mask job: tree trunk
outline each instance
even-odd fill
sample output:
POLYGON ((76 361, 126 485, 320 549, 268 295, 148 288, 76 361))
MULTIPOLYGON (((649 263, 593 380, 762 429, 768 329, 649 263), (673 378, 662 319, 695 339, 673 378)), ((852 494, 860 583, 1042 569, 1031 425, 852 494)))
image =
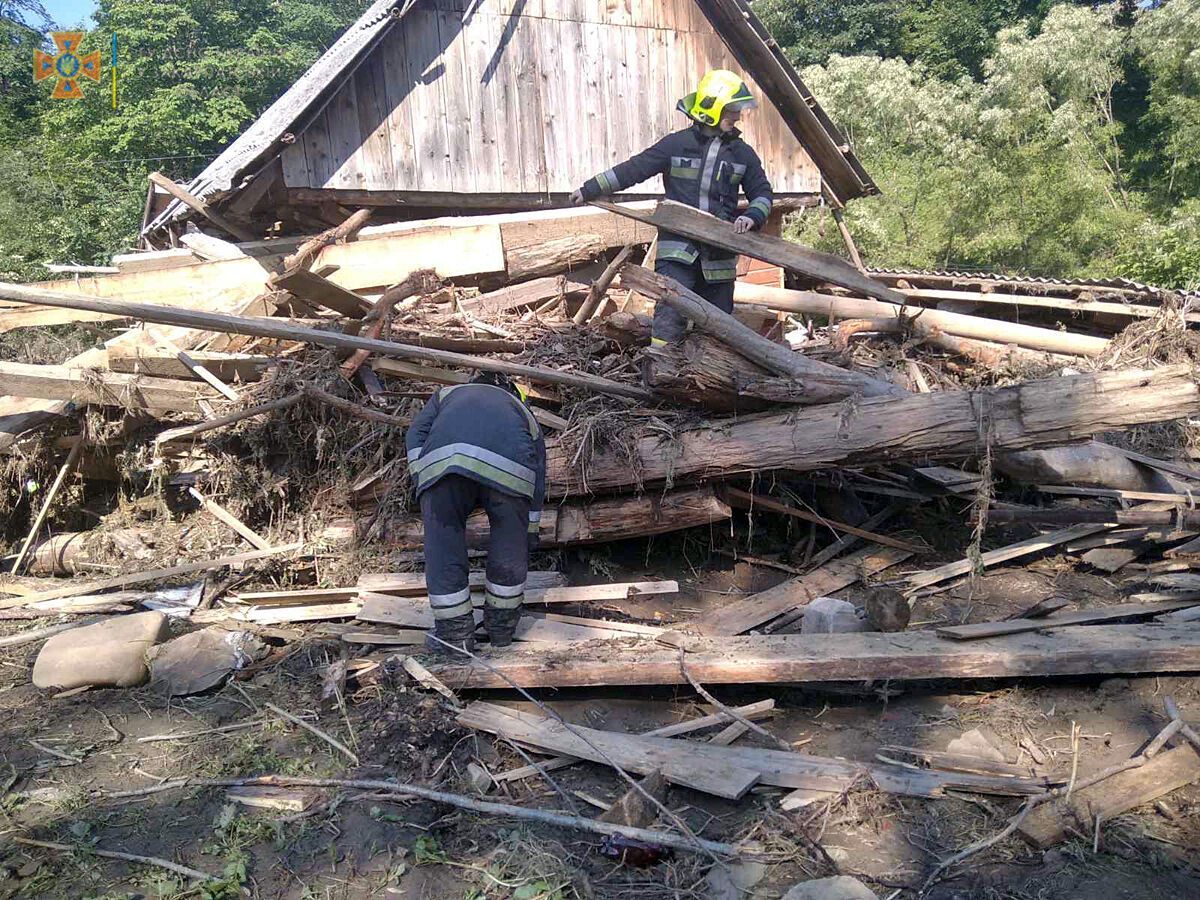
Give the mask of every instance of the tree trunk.
POLYGON ((1175 492, 1172 483, 1162 475, 1131 460, 1115 448, 1100 442, 1093 441, 1085 444, 1002 454, 996 460, 996 467, 1005 475, 1016 480, 1036 484, 1068 485, 1107 488, 1130 491, 1175 492))
POLYGON ((678 432, 672 439, 657 433, 635 440, 633 461, 609 452, 596 454, 581 467, 574 467, 563 448, 552 449, 548 463, 548 482, 551 495, 621 490, 633 485, 700 477, 719 478, 734 474, 780 468, 797 471, 913 459, 964 457, 983 452, 986 441, 995 450, 1012 450, 1051 446, 1122 426, 1172 420, 1200 411, 1200 394, 1187 366, 1171 366, 1152 371, 1128 371, 1054 378, 1006 388, 967 392, 942 392, 807 408, 748 420, 715 422, 678 432))

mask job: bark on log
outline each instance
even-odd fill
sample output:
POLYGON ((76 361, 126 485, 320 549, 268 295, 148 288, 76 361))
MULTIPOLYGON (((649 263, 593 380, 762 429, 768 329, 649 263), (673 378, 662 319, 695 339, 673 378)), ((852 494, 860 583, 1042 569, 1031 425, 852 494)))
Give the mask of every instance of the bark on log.
MULTIPOLYGON (((1109 343, 1108 339, 978 317, 927 309, 921 312, 921 319, 925 325, 938 327, 946 334, 1016 345, 1033 349, 1078 356, 1096 356, 1105 351, 1109 343)), ((735 289, 735 299, 743 303, 757 304, 781 311, 852 319, 894 317, 899 314, 900 306, 888 303, 748 284, 739 282, 735 289)), ((905 312, 910 314, 919 311, 910 305, 905 312)))
MULTIPOLYGON (((693 488, 603 499, 584 503, 572 502, 547 507, 543 514, 543 526, 540 536, 542 546, 569 546, 645 537, 701 526, 728 519, 732 511, 715 493, 711 485, 693 488)), ((386 530, 386 540, 400 545, 421 546, 424 535, 420 519, 406 519, 390 524, 386 530)), ((486 516, 479 514, 468 520, 468 546, 474 549, 486 549, 489 532, 486 516)))
POLYGON ((1132 526, 1170 525, 1190 529, 1200 526, 1200 511, 1179 509, 1159 511, 1149 510, 1116 510, 1073 508, 1047 508, 1043 509, 990 509, 988 513, 989 521, 995 523, 1017 523, 1068 526, 1078 524, 1098 524, 1132 526))
POLYGON ((894 396, 904 393, 896 386, 810 359, 763 337, 676 282, 637 265, 626 265, 622 270, 622 284, 658 302, 666 303, 690 320, 700 329, 726 343, 732 348, 768 371, 802 380, 809 377, 820 378, 825 382, 844 386, 844 397, 859 394, 869 397, 880 396, 894 396))
MULTIPOLYGON (((921 318, 913 317, 900 318, 893 316, 867 319, 853 319, 839 322, 833 340, 834 346, 844 349, 855 335, 871 332, 893 334, 903 334, 907 327, 915 338, 932 346, 964 357, 982 366, 996 367, 1007 365, 1018 359, 1041 361, 1045 356, 1010 344, 1006 345, 960 337, 946 333, 941 327, 924 323, 921 318)), ((1063 357, 1064 362, 1069 361, 1071 357, 1063 357)))
POLYGON ((304 243, 295 253, 282 260, 281 271, 309 267, 324 247, 348 239, 353 236, 366 225, 372 214, 371 209, 360 209, 335 228, 330 229, 304 243))
POLYGON ((606 337, 622 347, 639 346, 649 346, 652 335, 652 322, 648 316, 622 311, 618 311, 604 318, 600 325, 601 333, 606 337))
POLYGON ((1094 441, 1085 444, 1002 454, 996 458, 996 468, 1010 478, 1032 484, 1070 485, 1136 491, 1174 492, 1172 483, 1159 473, 1130 459, 1115 447, 1094 441))
MULTIPOLYGON (((647 383, 657 393, 689 405, 694 404, 716 412, 755 411, 767 408, 769 404, 755 397, 739 398, 738 383, 743 379, 753 380, 770 377, 768 372, 716 339, 702 334, 693 333, 680 342, 653 347, 648 350, 647 383)), ((805 387, 802 383, 789 379, 802 392, 805 387)), ((829 400, 841 399, 845 393, 836 393, 829 400)))
POLYGON ((0 298, 26 303, 72 309, 86 309, 146 321, 219 332, 242 334, 351 350, 364 349, 383 356, 396 356, 519 376, 538 382, 563 384, 642 401, 653 400, 652 392, 598 377, 563 372, 490 359, 301 327, 271 320, 211 313, 65 294, 0 282, 0 298))
POLYGON ((1170 420, 1194 414, 1200 407, 1200 394, 1187 366, 1171 366, 1152 371, 1127 371, 1047 379, 1007 388, 967 392, 942 392, 806 408, 747 421, 717 422, 677 433, 671 440, 657 434, 636 440, 634 462, 610 453, 597 453, 581 468, 573 467, 568 453, 557 447, 549 453, 548 480, 551 495, 618 490, 631 485, 695 477, 717 478, 740 473, 782 468, 798 471, 917 458, 949 458, 982 452, 981 435, 988 435, 993 450, 1015 450, 1057 445, 1122 426, 1170 420))

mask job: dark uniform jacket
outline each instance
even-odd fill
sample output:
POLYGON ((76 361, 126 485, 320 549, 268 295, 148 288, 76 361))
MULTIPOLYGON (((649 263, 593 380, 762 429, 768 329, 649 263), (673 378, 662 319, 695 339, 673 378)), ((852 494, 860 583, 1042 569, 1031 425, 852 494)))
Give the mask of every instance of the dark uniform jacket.
POLYGON ((467 384, 443 388, 428 401, 414 420, 406 435, 407 457, 418 495, 447 474, 460 475, 505 493, 530 499, 529 530, 536 533, 545 496, 546 448, 540 427, 527 407, 509 391, 489 384, 467 384))
MULTIPOLYGON (((585 182, 581 190, 585 201, 620 191, 662 174, 667 199, 683 203, 714 215, 726 221, 733 221, 737 216, 739 188, 745 193, 750 205, 745 213, 760 229, 767 220, 773 205, 772 188, 757 154, 740 136, 740 132, 716 133, 697 124, 667 136, 648 149, 585 182)), ((736 277, 737 254, 660 230, 656 260, 673 260, 692 266, 700 258, 705 279, 710 282, 731 281, 736 277)))

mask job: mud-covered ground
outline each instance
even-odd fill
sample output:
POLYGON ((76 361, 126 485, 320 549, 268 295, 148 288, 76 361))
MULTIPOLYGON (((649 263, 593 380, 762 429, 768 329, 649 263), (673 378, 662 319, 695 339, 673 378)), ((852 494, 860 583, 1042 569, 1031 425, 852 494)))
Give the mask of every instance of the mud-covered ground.
MULTIPOLYGON (((725 884, 710 858, 681 853, 647 868, 629 867, 603 855, 595 835, 491 818, 424 801, 402 802, 355 788, 296 791, 308 805, 303 811, 255 809, 229 802, 224 788, 178 789, 123 800, 103 796, 185 776, 217 778, 272 774, 409 781, 470 795, 469 763, 497 772, 523 764, 515 749, 456 725, 449 701, 414 685, 402 671, 388 666, 350 685, 344 704, 321 704, 320 693, 328 665, 344 653, 337 640, 312 629, 304 640, 283 646, 262 668, 207 695, 170 702, 150 689, 94 691, 54 700, 28 682, 36 646, 0 650, 0 897, 430 898, 775 898, 797 881, 837 873, 857 875, 881 897, 913 898, 937 862, 1002 829, 1020 801, 976 795, 929 801, 893 797, 863 786, 834 802, 783 813, 778 789, 760 787, 736 803, 674 788, 667 803, 697 833, 716 840, 758 842, 765 867, 736 866, 736 879, 762 875, 745 894, 725 884), (162 858, 217 876, 203 885, 155 866, 99 858, 90 848, 162 858), (264 708, 268 702, 300 716, 351 748, 359 763, 264 708), (62 843, 67 852, 19 844, 18 838, 62 843), (147 736, 195 734, 178 740, 146 741, 147 736), (250 726, 217 734, 211 729, 240 724, 250 726)), ((1200 678, 1104 677, 1051 680, 726 688, 716 694, 730 705, 774 697, 779 711, 767 727, 805 753, 869 761, 888 744, 940 750, 965 731, 981 726, 1014 755, 1022 742, 1046 756, 1052 769, 1070 771, 1075 724, 1079 771, 1092 771, 1131 756, 1164 725, 1161 698, 1170 693, 1194 720, 1200 720, 1200 678)), ((1096 853, 1089 833, 1043 853, 1009 837, 957 867, 926 894, 936 898, 1151 898, 1200 896, 1200 787, 1194 785, 1103 825, 1096 853)), ((621 612, 644 621, 675 622, 788 577, 781 572, 692 551, 707 540, 648 547, 643 542, 563 559, 572 583, 675 577, 684 588, 677 598, 648 597, 622 605, 621 612)), ((1065 589, 1084 606, 1116 598, 1115 580, 1075 571, 1062 559, 1002 570, 917 604, 913 625, 997 619, 1065 589)), ((541 692, 540 696, 569 721, 617 731, 639 731, 707 712, 689 689, 541 692)), ((591 763, 556 771, 553 778, 582 816, 599 813, 590 800, 612 802, 626 787, 617 775, 591 763)), ((569 802, 542 780, 530 779, 500 787, 491 800, 564 810, 569 802)), ((490 695, 489 700, 529 706, 519 695, 490 695)), ((1 635, 38 623, 1 622, 1 635)))

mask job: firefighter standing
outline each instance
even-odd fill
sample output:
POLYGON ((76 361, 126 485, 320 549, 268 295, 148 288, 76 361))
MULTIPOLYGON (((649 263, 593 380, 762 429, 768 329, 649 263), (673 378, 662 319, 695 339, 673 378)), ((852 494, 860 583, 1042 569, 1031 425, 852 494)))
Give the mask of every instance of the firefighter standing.
MULTIPOLYGON (((629 188, 661 173, 667 199, 690 205, 732 223, 739 234, 764 226, 773 205, 772 187, 754 150, 741 139, 737 124, 743 111, 758 105, 739 76, 726 70, 708 71, 695 92, 679 101, 677 108, 693 121, 690 128, 670 134, 643 152, 588 180, 571 197, 578 204, 629 188), (739 187, 750 203, 744 214, 737 214, 739 187)), ((659 230, 655 271, 671 278, 727 313, 732 311, 737 254, 659 230)), ((656 304, 653 326, 654 343, 676 342, 685 335, 687 320, 666 304, 656 304)))
MULTIPOLYGON (((469 581, 466 523, 473 510, 482 506, 488 516, 490 533, 486 568, 484 626, 493 647, 509 646, 520 618, 530 551, 535 548, 545 490, 545 440, 519 389, 504 375, 480 374, 469 384, 443 388, 430 399, 414 420, 406 436, 408 462, 419 499, 424 528, 427 587, 435 621, 434 635, 449 644, 473 651, 475 626, 469 581)), ((431 649, 446 650, 438 641, 427 641, 431 649)))

